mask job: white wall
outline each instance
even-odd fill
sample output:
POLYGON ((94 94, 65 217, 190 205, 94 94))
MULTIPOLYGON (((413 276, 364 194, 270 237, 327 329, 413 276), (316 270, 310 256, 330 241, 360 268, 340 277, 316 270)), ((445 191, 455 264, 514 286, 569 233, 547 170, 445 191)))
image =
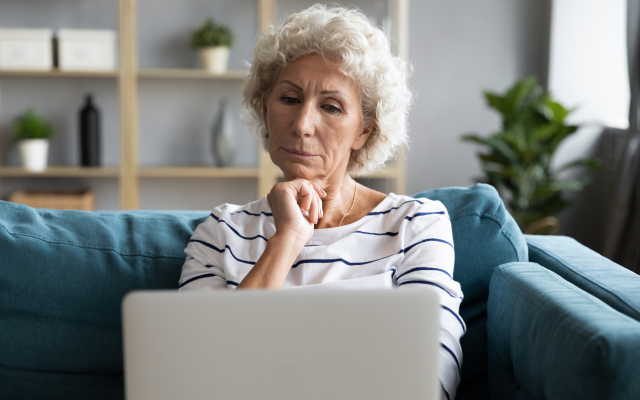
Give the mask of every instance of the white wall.
POLYGON ((626 17, 627 0, 554 0, 552 5, 549 71, 549 89, 557 100, 576 110, 567 118, 568 122, 583 126, 576 133, 567 139, 559 149, 554 161, 556 166, 596 153, 598 149, 602 128, 606 126, 623 129, 628 128, 629 122, 628 118, 630 97, 627 50, 626 17))
POLYGON ((549 69, 549 89, 557 99, 570 107, 578 108, 569 117, 571 123, 593 123, 623 129, 628 127, 628 118, 630 94, 627 62, 626 9, 627 0, 554 0, 552 5, 551 22, 551 35, 549 69))
POLYGON ((408 156, 407 191, 412 194, 426 189, 448 186, 470 186, 481 173, 476 154, 478 148, 460 140, 460 135, 473 132, 487 135, 499 127, 500 121, 496 113, 488 109, 484 102, 481 90, 503 91, 517 80, 531 74, 536 75, 546 84, 549 18, 549 0, 412 0, 411 4, 410 31, 410 58, 414 68, 411 83, 418 96, 410 118, 413 140, 408 156))

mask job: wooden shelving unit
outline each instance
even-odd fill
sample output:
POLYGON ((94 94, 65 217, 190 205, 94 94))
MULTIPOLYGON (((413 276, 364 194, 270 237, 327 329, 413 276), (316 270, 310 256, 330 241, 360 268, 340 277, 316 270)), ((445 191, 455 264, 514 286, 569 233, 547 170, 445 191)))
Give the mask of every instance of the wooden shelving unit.
MULTIPOLYGON (((19 167, 0 167, 0 194, 2 177, 20 178, 39 177, 66 177, 115 178, 119 179, 120 195, 120 205, 122 209, 137 209, 139 202, 139 179, 146 178, 252 178, 256 180, 256 191, 259 198, 268 192, 283 174, 271 162, 268 154, 260 149, 256 168, 174 167, 145 167, 139 165, 138 80, 143 79, 170 80, 215 80, 240 81, 247 76, 248 70, 232 70, 220 75, 213 75, 199 69, 151 69, 139 70, 137 60, 137 7, 136 0, 116 0, 118 4, 119 69, 115 71, 100 72, 94 71, 65 72, 56 70, 50 71, 0 71, 0 84, 3 77, 84 78, 117 78, 120 116, 120 165, 115 167, 88 168, 82 167, 52 166, 42 173, 30 173, 19 167)), ((408 0, 387 0, 389 15, 392 21, 395 52, 404 59, 408 59, 408 0)), ((369 178, 381 178, 393 183, 392 187, 394 192, 400 194, 405 194, 405 166, 404 151, 400 151, 397 161, 393 165, 368 175, 369 178)), ((276 16, 276 0, 256 0, 258 12, 258 29, 262 31, 278 20, 276 16)), ((0 100, 0 115, 3 114, 0 100)))
POLYGON ((141 70, 137 73, 139 78, 158 79, 206 79, 229 80, 242 80, 248 75, 248 71, 238 70, 231 70, 224 74, 210 74, 205 71, 196 69, 151 69, 147 70, 141 70))
POLYGON ((151 177, 162 178, 259 178, 260 172, 258 168, 245 168, 229 167, 225 168, 207 167, 149 167, 145 168, 140 168, 138 172, 140 177, 153 178, 151 177))
POLYGON ((22 167, 0 167, 0 176, 3 177, 119 177, 119 168, 115 167, 78 167, 56 166, 49 166, 45 171, 36 173, 24 170, 22 167))
POLYGON ((62 71, 54 69, 50 71, 41 71, 19 70, 14 71, 10 70, 0 70, 0 77, 44 77, 53 78, 58 77, 99 78, 117 78, 119 74, 117 70, 113 71, 62 71))

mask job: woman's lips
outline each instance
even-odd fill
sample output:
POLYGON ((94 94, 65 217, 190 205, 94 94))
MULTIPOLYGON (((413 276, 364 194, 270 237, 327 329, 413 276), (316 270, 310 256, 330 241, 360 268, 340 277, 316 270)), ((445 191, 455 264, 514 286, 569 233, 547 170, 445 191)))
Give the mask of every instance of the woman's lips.
POLYGON ((291 155, 295 157, 304 158, 308 158, 317 157, 317 155, 316 155, 302 151, 293 149, 289 149, 283 148, 284 151, 291 155))

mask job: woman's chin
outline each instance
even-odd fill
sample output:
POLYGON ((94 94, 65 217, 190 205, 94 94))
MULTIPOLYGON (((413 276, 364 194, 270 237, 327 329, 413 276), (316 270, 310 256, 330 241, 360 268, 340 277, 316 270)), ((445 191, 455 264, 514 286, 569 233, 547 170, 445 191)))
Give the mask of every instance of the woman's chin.
POLYGON ((298 179, 296 178, 311 180, 319 175, 315 169, 301 163, 291 162, 286 162, 281 165, 278 165, 287 180, 298 179))

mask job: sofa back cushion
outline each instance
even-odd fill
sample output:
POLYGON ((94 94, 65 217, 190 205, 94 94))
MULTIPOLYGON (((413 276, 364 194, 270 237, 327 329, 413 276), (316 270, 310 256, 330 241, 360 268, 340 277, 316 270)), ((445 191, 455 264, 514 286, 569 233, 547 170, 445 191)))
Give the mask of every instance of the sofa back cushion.
POLYGON ((451 218, 455 251, 454 279, 460 283, 463 291, 464 297, 459 313, 467 324, 467 331, 461 340, 463 352, 462 379, 455 399, 489 399, 487 381, 488 354, 487 349, 487 317, 486 313, 490 279, 494 268, 504 263, 528 260, 527 247, 524 237, 515 221, 506 210, 496 190, 491 186, 482 184, 467 188, 447 188, 425 191, 413 196, 427 198, 441 201, 447 209, 451 218))
POLYGON ((183 250, 194 229, 208 214, 204 212, 91 212, 43 210, 0 201, 0 355, 0 398, 56 398, 111 399, 124 397, 122 380, 123 360, 120 303, 126 292, 138 289, 176 288, 184 258, 183 250))

